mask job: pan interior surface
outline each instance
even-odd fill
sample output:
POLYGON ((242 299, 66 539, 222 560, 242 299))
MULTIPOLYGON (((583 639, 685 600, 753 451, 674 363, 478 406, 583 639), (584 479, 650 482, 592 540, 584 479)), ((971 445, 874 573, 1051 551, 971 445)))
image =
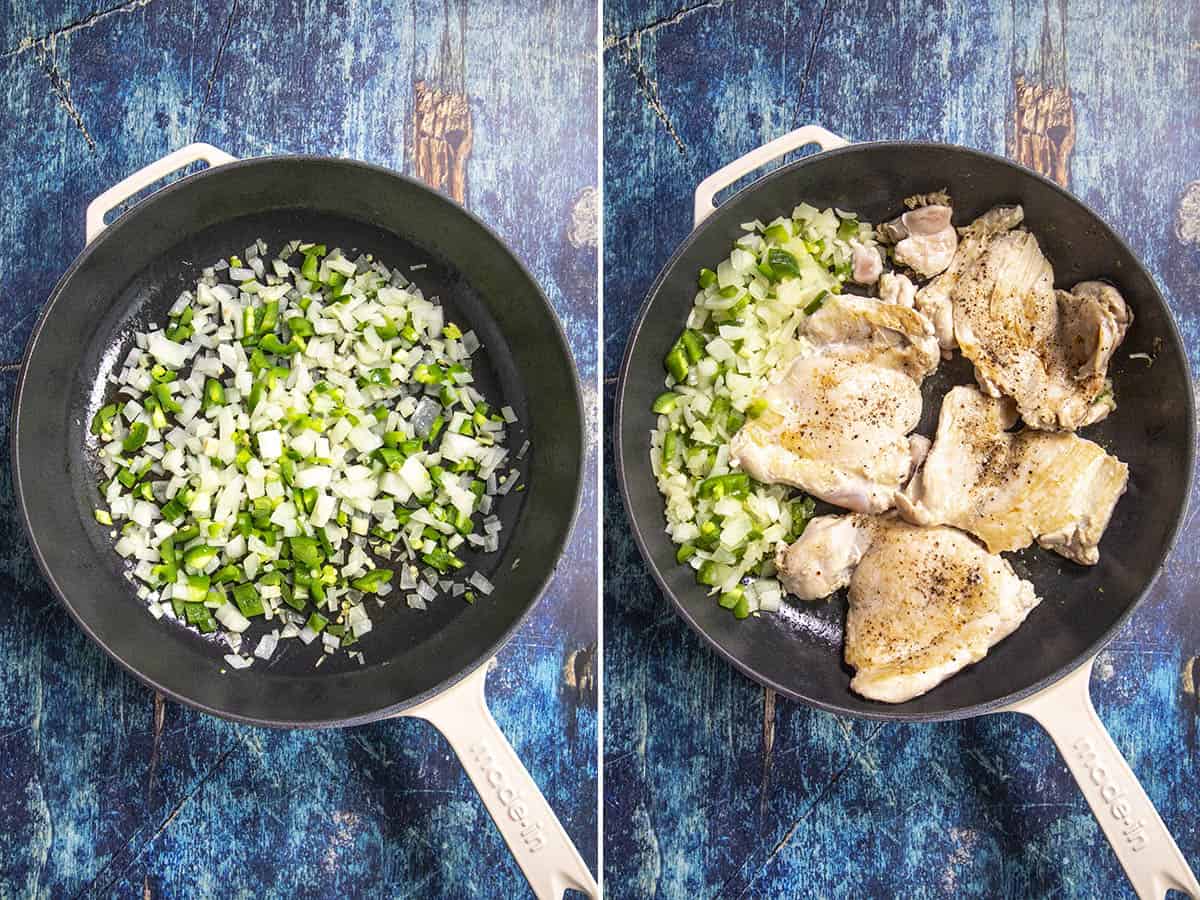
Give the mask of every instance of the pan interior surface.
MULTIPOLYGON (((685 241, 655 283, 631 337, 618 390, 617 430, 618 472, 635 537, 654 575, 686 621, 732 663, 754 679, 793 698, 834 712, 872 718, 935 719, 981 714, 1027 694, 1068 672, 1110 639, 1154 581, 1174 541, 1189 495, 1193 464, 1193 401, 1187 360, 1173 318, 1152 279, 1121 240, 1092 212, 1052 182, 996 156, 945 145, 897 143, 856 145, 821 154, 780 169, 735 195, 685 241), (811 604, 788 599, 780 612, 737 621, 696 584, 690 567, 676 565, 649 459, 650 405, 663 387, 662 359, 680 332, 694 297, 696 272, 726 257, 744 222, 786 215, 800 202, 858 212, 861 219, 878 223, 902 212, 902 198, 943 188, 951 194, 958 226, 1000 203, 1023 203, 1026 223, 1054 267, 1058 288, 1096 277, 1115 284, 1135 314, 1134 324, 1110 367, 1118 408, 1107 420, 1080 432, 1130 465, 1130 480, 1101 544, 1100 564, 1085 568, 1035 546, 1007 556, 1020 576, 1032 581, 1042 601, 1018 631, 993 648, 986 657, 919 698, 896 706, 869 701, 849 691, 852 670, 841 659, 846 594, 811 604), (1153 364, 1130 356, 1145 353, 1153 364)), ((974 384, 970 365, 957 355, 925 383, 921 433, 932 436, 942 396, 954 384, 974 384)))
MULTIPOLYGON (((573 365, 556 320, 536 283, 489 230, 452 203, 420 185, 373 166, 320 159, 276 158, 237 163, 190 178, 149 198, 99 237, 61 281, 30 343, 14 406, 13 459, 18 491, 38 558, 54 587, 86 630, 119 661, 160 690, 217 714, 274 724, 307 725, 349 723, 396 711, 455 679, 494 652, 537 600, 571 527, 581 482, 582 416, 573 365), (136 332, 166 321, 166 311, 207 265, 246 248, 258 237, 269 243, 268 257, 291 239, 321 242, 401 268, 427 296, 439 298, 450 320, 475 331, 484 346, 473 357, 476 386, 492 403, 512 406, 520 422, 510 429, 508 444, 514 455, 527 437, 532 449, 519 466, 527 490, 498 497, 494 511, 504 523, 499 553, 462 553, 468 571, 478 570, 496 585, 494 594, 472 604, 445 595, 424 611, 408 608, 399 589, 371 612, 374 628, 360 643, 364 666, 337 652, 315 669, 320 646, 282 640, 272 660, 235 672, 224 663, 225 642, 204 639, 171 622, 152 620, 123 574, 127 564, 112 550, 113 539, 91 516, 99 500, 95 446, 87 428, 94 410, 113 398, 107 377, 119 368, 136 332)), ((268 623, 257 620, 244 645, 251 650, 268 623)))

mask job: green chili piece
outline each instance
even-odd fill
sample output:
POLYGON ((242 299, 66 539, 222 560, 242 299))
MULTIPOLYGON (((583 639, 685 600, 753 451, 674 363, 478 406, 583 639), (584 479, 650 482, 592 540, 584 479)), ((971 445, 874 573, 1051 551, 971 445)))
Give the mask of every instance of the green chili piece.
POLYGON ((236 585, 233 589, 233 598, 243 615, 248 618, 265 614, 265 610, 260 596, 255 586, 248 582, 236 585))
POLYGON ((188 601, 194 603, 203 602, 207 595, 210 587, 210 580, 207 575, 199 574, 190 574, 187 579, 188 589, 188 601))
POLYGON ((373 569, 350 581, 353 588, 364 593, 375 593, 385 584, 389 582, 393 576, 393 571, 386 569, 373 569))
POLYGON ((202 544, 193 547, 187 550, 184 555, 185 565, 192 570, 199 571, 204 569, 217 555, 217 549, 208 545, 202 544))
POLYGON ((202 633, 209 633, 216 630, 216 624, 210 612, 202 601, 182 603, 187 623, 196 626, 202 633))
POLYGON ((257 327, 260 334, 270 332, 274 330, 278 322, 279 305, 279 301, 269 301, 263 305, 261 317, 257 327))
POLYGON ((775 273, 782 274, 799 275, 800 271, 798 259, 789 251, 773 247, 768 250, 767 262, 775 273))
POLYGON ((707 289, 717 283, 717 276, 715 272, 707 268, 701 268, 699 272, 698 282, 701 289, 707 289))
POLYGON ((111 433, 111 422, 119 410, 119 405, 114 403, 103 407, 95 414, 92 420, 90 428, 92 434, 97 435, 111 433))
POLYGON ((693 543, 684 543, 677 549, 676 556, 676 560, 678 564, 683 564, 694 555, 697 549, 693 543))
POLYGON ((664 365, 668 373, 678 382, 685 382, 689 367, 685 349, 678 342, 670 351, 664 359, 664 365))
POLYGON ((701 482, 699 489, 700 497, 718 499, 727 496, 745 496, 749 490, 749 477, 746 473, 737 472, 710 477, 701 482))
POLYGON ((768 403, 766 399, 760 397, 752 400, 747 406, 744 414, 749 418, 756 418, 762 415, 768 409, 768 403))
POLYGON ((122 449, 127 453, 137 452, 144 444, 148 435, 149 427, 143 422, 135 422, 131 427, 129 433, 122 443, 122 449))
POLYGON ((210 377, 206 380, 204 390, 203 406, 205 410, 215 407, 223 406, 225 402, 225 391, 223 385, 219 380, 210 377))
POLYGON ((678 441, 678 437, 675 431, 667 431, 664 436, 662 447, 662 455, 664 464, 668 463, 674 459, 676 449, 678 441))
POLYGON ((679 395, 674 392, 666 392, 657 397, 652 407, 652 411, 656 414, 667 414, 671 412, 677 404, 679 395))
POLYGON ((766 240, 780 244, 788 242, 791 238, 791 234, 786 226, 781 223, 777 223, 768 227, 763 233, 766 240))
POLYGON ((805 307, 804 314, 810 316, 819 310, 824 303, 825 299, 829 297, 829 291, 823 290, 816 298, 805 307))
POLYGON ((718 601, 720 606, 727 609, 734 609, 738 603, 745 599, 744 591, 741 586, 736 586, 729 591, 723 593, 719 596, 718 601))
POLYGON ((690 363, 694 364, 699 362, 706 355, 704 341, 701 335, 697 332, 691 329, 687 329, 683 333, 681 340, 684 349, 690 363))
POLYGON ((223 584, 232 583, 241 580, 243 576, 242 570, 236 565, 232 564, 228 564, 214 572, 211 576, 211 582, 214 584, 223 584))
POLYGON ((263 335, 260 341, 260 346, 264 351, 278 355, 291 355, 297 352, 300 348, 294 341, 284 344, 273 332, 263 335))
POLYGON ((324 558, 319 542, 314 538, 302 536, 288 537, 289 548, 292 558, 304 564, 310 568, 314 568, 320 565, 324 558))
POLYGON ((199 529, 197 525, 193 524, 176 531, 173 536, 177 547, 182 545, 199 536, 199 529))
POLYGON ((314 328, 309 320, 300 316, 287 319, 286 323, 293 337, 307 338, 314 336, 314 328))
POLYGON ((314 250, 310 249, 305 255, 301 268, 301 276, 309 281, 316 281, 318 277, 318 264, 317 255, 314 250))

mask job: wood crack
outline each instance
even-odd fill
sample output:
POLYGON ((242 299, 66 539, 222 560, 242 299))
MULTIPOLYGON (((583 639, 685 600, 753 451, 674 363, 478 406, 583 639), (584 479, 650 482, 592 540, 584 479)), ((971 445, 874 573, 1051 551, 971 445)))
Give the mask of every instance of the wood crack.
POLYGON ((733 0, 710 0, 706 2, 681 8, 675 12, 631 31, 624 35, 619 36, 611 35, 606 38, 603 45, 604 50, 612 49, 622 44, 630 44, 638 41, 644 36, 678 23, 692 14, 705 9, 718 8, 733 0))
POLYGON ((92 27, 104 19, 116 14, 131 12, 149 5, 154 0, 127 0, 118 5, 94 12, 81 19, 39 36, 29 36, 23 39, 14 47, 0 55, 0 58, 7 58, 39 47, 44 49, 54 44, 57 39, 79 30, 92 27))
POLYGON ((197 114, 196 122, 193 130, 191 139, 193 143, 197 140, 214 86, 222 58, 231 38, 232 28, 237 12, 239 0, 233 0, 222 37, 219 43, 213 65, 208 76, 205 93, 197 114))
MULTIPOLYGON (((860 758, 859 753, 852 750, 850 759, 832 775, 803 813, 798 817, 775 845, 767 856, 753 871, 736 895, 731 893, 739 873, 750 861, 749 857, 739 866, 737 871, 725 881, 716 896, 721 897, 736 896, 740 898, 749 895, 755 879, 776 857, 790 842, 798 828, 817 808, 840 780, 860 758)), ((858 745, 857 750, 864 750, 879 735, 883 728, 882 722, 876 726, 858 745)))
POLYGON ((806 90, 817 47, 829 14, 829 0, 824 0, 819 18, 811 40, 808 54, 802 74, 799 88, 796 95, 797 99, 802 99, 806 90))
POLYGON ((685 145, 673 124, 658 94, 657 84, 649 76, 641 62, 640 45, 635 41, 627 44, 621 44, 619 49, 623 61, 629 66, 639 90, 666 130, 675 143, 681 154, 688 154, 685 145))
POLYGON ((51 89, 58 101, 83 136, 91 154, 96 151, 97 145, 86 126, 82 116, 71 98, 69 79, 64 78, 58 68, 55 43, 52 39, 49 43, 37 45, 37 53, 40 65, 50 84, 51 89))
POLYGON ((760 790, 760 817, 765 816, 770 796, 770 785, 776 729, 776 693, 772 688, 764 687, 763 726, 763 763, 760 790))
POLYGON ((128 853, 127 859, 105 884, 101 890, 97 891, 96 887, 100 880, 116 863, 118 857, 126 854, 118 854, 98 872, 96 876, 75 895, 77 899, 88 895, 111 896, 115 885, 137 861, 149 846, 163 833, 168 829, 183 809, 221 769, 240 744, 238 743, 223 753, 201 778, 197 782, 194 787, 177 802, 169 813, 148 837, 128 853))

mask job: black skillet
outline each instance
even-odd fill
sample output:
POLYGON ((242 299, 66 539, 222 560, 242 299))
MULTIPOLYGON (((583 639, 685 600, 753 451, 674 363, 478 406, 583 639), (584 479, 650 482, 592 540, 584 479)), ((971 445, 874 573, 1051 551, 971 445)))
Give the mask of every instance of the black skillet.
POLYGON ((450 739, 538 896, 551 897, 570 886, 595 894, 595 883, 551 810, 486 711, 482 686, 487 664, 526 618, 551 577, 577 514, 583 475, 584 422, 577 378, 568 346, 551 306, 532 277, 492 231, 461 207, 417 182, 368 163, 316 157, 276 157, 239 161, 207 145, 191 145, 142 170, 98 198, 88 209, 88 245, 59 281, 32 333, 15 388, 11 449, 15 490, 33 551, 49 583, 82 628, 115 660, 154 689, 210 713, 255 724, 290 727, 346 726, 402 714, 428 718, 450 739), (339 654, 314 669, 317 650, 289 640, 268 664, 222 674, 224 648, 168 621, 154 621, 134 594, 107 532, 91 515, 99 499, 88 422, 111 390, 104 380, 131 347, 132 332, 165 319, 166 310, 203 267, 261 238, 275 249, 294 237, 371 253, 390 266, 420 267, 409 274, 428 294, 440 297, 450 319, 474 330, 484 344, 476 368, 478 387, 492 402, 513 407, 532 447, 524 464, 525 491, 506 494, 497 511, 505 525, 500 553, 467 561, 495 583, 495 593, 473 606, 447 597, 418 612, 399 602, 372 616, 376 627, 363 641, 364 667, 339 654), (211 167, 154 193, 105 230, 103 214, 165 175, 202 159, 211 167), (528 806, 525 816, 513 817, 496 784, 519 786, 528 806))
MULTIPOLYGON (((812 126, 794 132, 724 168, 697 190, 697 222, 712 210, 713 193, 768 161, 804 144, 819 143, 826 151, 779 168, 724 201, 679 247, 653 284, 631 334, 618 383, 616 415, 617 472, 634 536, 651 572, 680 614, 714 649, 750 678, 791 698, 836 714, 900 721, 952 719, 1014 709, 1036 715, 1060 745, 1083 733, 1122 769, 1122 780, 1139 793, 1139 814, 1162 830, 1155 845, 1171 849, 1148 866, 1149 853, 1128 851, 1128 840, 1108 834, 1137 889, 1151 896, 1157 888, 1200 889, 1170 837, 1091 710, 1086 684, 1093 657, 1119 630, 1153 584, 1177 536, 1189 494, 1193 470, 1194 406, 1188 363, 1174 320, 1155 283, 1124 242, 1097 216, 1060 186, 1003 158, 961 147, 926 143, 852 144, 812 126), (1130 465, 1130 484, 1104 537, 1099 565, 1087 569, 1035 548, 1011 557, 1019 574, 1033 582, 1043 600, 1021 628, 977 663, 920 697, 897 706, 862 699, 849 690, 851 671, 842 660, 845 594, 819 604, 786 603, 783 612, 738 621, 696 585, 691 568, 677 564, 649 460, 649 434, 656 421, 650 405, 663 388, 663 357, 676 339, 693 301, 698 270, 726 257, 744 222, 787 215, 798 202, 855 211, 866 221, 880 222, 897 215, 901 198, 945 187, 954 199, 956 225, 965 223, 998 203, 1023 203, 1026 225, 1037 235, 1061 286, 1100 277, 1119 287, 1136 320, 1112 367, 1118 412, 1085 433, 1130 465), (1132 353, 1149 353, 1154 364, 1129 358, 1132 353), (1048 690, 1065 678, 1050 704, 1048 690)), ((942 394, 955 383, 971 383, 970 369, 958 358, 926 381, 923 432, 931 435, 942 394)), ((1117 821, 1088 783, 1084 789, 1106 832, 1117 821)), ((1085 762, 1065 753, 1073 771, 1085 762)))

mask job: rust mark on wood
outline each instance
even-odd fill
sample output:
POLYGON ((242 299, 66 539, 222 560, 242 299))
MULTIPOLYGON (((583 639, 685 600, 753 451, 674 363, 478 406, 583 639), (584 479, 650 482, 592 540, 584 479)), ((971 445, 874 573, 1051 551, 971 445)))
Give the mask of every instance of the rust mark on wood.
POLYGON ((1015 99, 1011 131, 1009 137, 1008 155, 1017 161, 1064 186, 1070 183, 1070 157, 1075 143, 1075 120, 1070 89, 1065 86, 1054 86, 1031 81, 1019 74, 1014 83, 1015 99))
POLYGON ((434 87, 422 79, 414 85, 413 113, 409 128, 410 164, 416 176, 433 188, 444 191, 459 203, 465 203, 466 187, 466 168, 472 145, 472 125, 470 108, 465 94, 434 87))

